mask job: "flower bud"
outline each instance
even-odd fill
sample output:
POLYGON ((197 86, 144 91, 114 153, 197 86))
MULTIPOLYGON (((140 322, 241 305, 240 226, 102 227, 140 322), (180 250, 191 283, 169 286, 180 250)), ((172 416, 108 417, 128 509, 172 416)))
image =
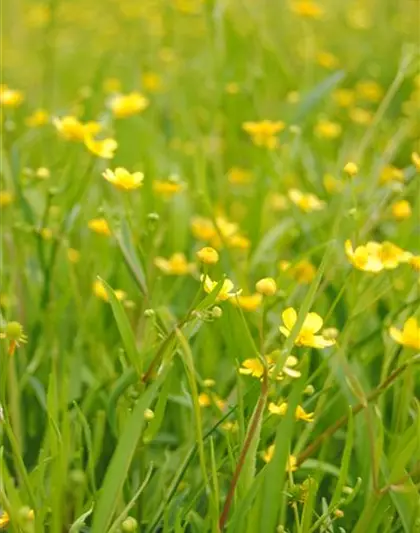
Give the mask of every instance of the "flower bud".
POLYGON ((261 278, 256 284, 256 288, 257 292, 266 296, 271 296, 275 294, 277 290, 277 286, 275 280, 272 278, 261 278))
POLYGON ((214 248, 210 247, 203 247, 203 248, 199 250, 196 254, 198 258, 202 263, 211 265, 217 263, 219 259, 219 255, 218 253, 214 248))
POLYGON ((133 517, 127 517, 122 523, 121 527, 123 532, 129 532, 127 533, 135 532, 138 528, 138 524, 137 520, 133 517))
POLYGON ((352 177, 356 175, 359 171, 358 165, 355 163, 351 161, 350 161, 346 163, 343 169, 343 170, 348 176, 352 177))
POLYGON ((216 306, 212 308, 212 317, 215 318, 219 318, 221 317, 223 313, 222 309, 218 306, 216 306))

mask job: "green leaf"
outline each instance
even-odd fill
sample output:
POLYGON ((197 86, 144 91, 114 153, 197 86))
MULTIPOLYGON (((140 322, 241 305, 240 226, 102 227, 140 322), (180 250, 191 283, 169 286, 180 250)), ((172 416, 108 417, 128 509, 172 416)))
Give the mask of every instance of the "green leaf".
POLYGON ((91 506, 88 510, 81 515, 74 521, 69 530, 69 533, 79 533, 81 529, 85 524, 86 518, 88 518, 91 514, 93 510, 93 506, 91 506))
POLYGON ((330 509, 335 505, 336 505, 342 496, 342 490, 347 482, 348 470, 350 462, 351 454, 353 446, 354 434, 354 421, 351 408, 349 408, 349 413, 347 433, 346 441, 344 451, 341 460, 341 466, 339 478, 337 482, 333 496, 330 503, 330 509))
POLYGON ((100 491, 99 498, 94 513, 91 533, 103 533, 107 531, 114 516, 124 483, 128 475, 129 468, 145 424, 144 411, 148 408, 158 392, 166 376, 167 371, 162 371, 157 378, 146 390, 138 400, 131 414, 126 423, 106 473, 104 481, 100 491))

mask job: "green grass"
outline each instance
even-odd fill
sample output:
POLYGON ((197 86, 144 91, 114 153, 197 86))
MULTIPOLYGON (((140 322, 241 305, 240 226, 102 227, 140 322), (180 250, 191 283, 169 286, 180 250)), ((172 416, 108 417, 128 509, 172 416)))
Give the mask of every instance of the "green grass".
POLYGON ((420 253, 419 171, 411 153, 419 151, 419 102, 418 7, 414 0, 395 2, 307 2, 272 0, 20 0, 3 6, 2 84, 23 92, 24 100, 10 106, 2 88, 1 201, 1 328, 6 337, 0 340, 0 527, 12 532, 46 532, 239 533, 420 533, 420 412, 419 331, 404 345, 393 340, 389 327, 401 329, 408 318, 420 316, 419 271, 407 260, 373 274, 353 267, 343 247, 348 238, 354 246, 389 241, 417 257, 420 253), (102 124, 101 137, 116 138, 119 147, 111 161, 93 155, 83 143, 62 138, 52 120, 67 115, 102 124), (336 345, 319 350, 299 343, 301 328, 309 311, 319 313, 326 327, 337 329, 336 345), (116 118, 109 108, 114 92, 140 92, 150 100, 147 109, 126 118, 116 118), (246 121, 284 121, 274 149, 258 146, 242 127, 246 121), (143 186, 133 191, 118 190, 101 176, 105 168, 144 172, 143 186), (156 266, 155 259, 181 252, 195 267, 184 275, 169 275, 156 266), (274 277, 278 290, 247 311, 244 296, 254 294, 257 280, 274 277), (303 209, 288 197, 292 188, 317 195, 320 210, 303 209), (216 247, 220 257, 216 265, 200 265, 195 253, 206 244, 216 247), (297 357, 299 378, 273 379, 291 355, 297 357), (287 338, 279 332, 284 309, 294 307, 299 315, 287 338), (238 371, 247 358, 262 366, 261 380, 238 371), (216 226, 210 240, 196 234, 197 216, 216 226), (28 339, 13 351, 12 322, 20 322, 28 339), (156 191, 156 182, 169 179, 181 189, 170 197, 156 191), (220 302, 225 277, 230 278, 240 295, 220 302), (26 119, 41 107, 49 114, 44 125, 29 126, 26 119), (94 218, 105 218, 111 235, 97 234, 88 225, 94 218), (289 402, 285 416, 269 414, 269 403, 289 402), (314 414, 313 423, 294 419, 297 405, 314 414), (394 205, 405 199, 412 213, 398 220, 394 205), (249 179, 235 184, 231 168, 248 170, 249 179), (352 179, 342 170, 351 160, 360 170, 352 179), (206 294, 201 272, 218 283, 206 294), (290 453, 296 458, 296 469, 287 469, 290 453), (301 12, 309 7, 315 7, 315 18, 301 12), (93 291, 94 282, 101 284, 102 293, 93 291))

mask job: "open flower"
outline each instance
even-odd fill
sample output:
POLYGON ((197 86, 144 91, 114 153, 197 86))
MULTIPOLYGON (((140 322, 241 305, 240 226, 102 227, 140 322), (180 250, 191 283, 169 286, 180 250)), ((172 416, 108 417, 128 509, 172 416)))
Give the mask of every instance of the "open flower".
POLYGON ((110 236, 111 234, 111 230, 105 218, 94 218, 89 221, 88 224, 89 229, 98 234, 106 236, 110 236))
MULTIPOLYGON (((274 455, 275 447, 274 443, 272 444, 263 452, 262 457, 264 461, 264 462, 269 463, 272 459, 274 455)), ((297 470, 297 458, 293 455, 289 455, 289 456, 286 467, 286 471, 289 472, 293 472, 297 470)))
POLYGON ((24 100, 24 96, 23 92, 19 90, 11 89, 6 85, 0 85, 0 106, 5 107, 15 108, 20 106, 24 100))
POLYGON ((310 193, 306 194, 297 189, 293 188, 288 191, 289 199, 304 212, 309 212, 321 210, 325 207, 325 202, 321 200, 315 195, 310 193))
MULTIPOLYGON (((312 312, 307 314, 300 330, 295 340, 295 344, 299 346, 306 346, 316 348, 323 348, 331 346, 335 344, 335 339, 327 339, 322 335, 316 335, 316 333, 322 329, 323 323, 323 319, 316 313, 312 312)), ((288 338, 297 320, 297 315, 296 310, 290 307, 283 311, 282 318, 285 326, 280 326, 280 331, 288 338)))
POLYGON ((123 167, 118 167, 113 171, 110 169, 106 169, 103 175, 104 178, 116 187, 123 190, 133 190, 138 188, 142 186, 144 178, 144 174, 141 172, 135 172, 131 173, 123 167))
POLYGON ((389 330, 390 336, 398 343, 404 346, 413 348, 420 351, 420 327, 418 322, 415 317, 411 317, 404 323, 402 331, 393 326, 389 330))
POLYGON ((110 102, 110 107, 112 112, 116 118, 123 118, 131 116, 139 113, 145 109, 149 104, 149 100, 138 92, 132 92, 126 95, 119 94, 113 97, 110 102))
MULTIPOLYGON (((239 295, 241 291, 233 292, 234 284, 230 279, 226 278, 223 282, 223 284, 217 296, 216 301, 224 301, 239 295)), ((210 293, 215 289, 219 282, 213 280, 207 275, 202 275, 200 279, 203 283, 204 288, 205 292, 210 293)))
POLYGON ((85 145, 90 152, 95 155, 101 158, 106 159, 112 159, 118 146, 117 140, 111 138, 107 138, 100 140, 94 139, 92 135, 89 134, 85 136, 84 141, 85 145))
POLYGON ((47 111, 44 109, 35 109, 32 114, 28 116, 25 120, 26 125, 30 127, 37 127, 42 126, 48 123, 49 119, 49 115, 47 111))
MULTIPOLYGON (((269 402, 268 409, 271 414, 282 416, 286 414, 288 406, 287 402, 281 402, 280 404, 276 404, 273 402, 269 402)), ((308 422, 313 422, 314 418, 314 413, 307 413, 302 406, 298 405, 295 410, 295 416, 296 420, 302 420, 308 422)))
POLYGON ((186 258, 183 253, 175 253, 168 259, 161 257, 156 257, 154 261, 155 266, 164 273, 170 275, 185 275, 191 273, 195 270, 196 266, 194 263, 188 263, 186 258))
POLYGON ((381 245, 379 252, 379 257, 385 269, 394 269, 398 267, 402 263, 407 263, 411 259, 412 255, 411 253, 404 250, 392 243, 388 241, 384 241, 381 245))
POLYGON ((9 341, 9 346, 8 351, 9 355, 13 355, 17 347, 18 347, 22 344, 27 342, 27 337, 24 333, 23 327, 18 321, 12 321, 7 323, 0 334, 0 338, 9 341))
POLYGON ((0 517, 0 529, 4 529, 8 526, 10 522, 10 518, 7 512, 3 511, 0 517))
POLYGON ((381 271, 384 267, 379 255, 380 254, 381 246, 379 243, 372 241, 363 246, 359 246, 354 250, 350 240, 346 240, 345 245, 345 250, 347 257, 354 267, 363 271, 376 273, 381 271))
POLYGON ((277 134, 285 128, 285 123, 281 121, 262 120, 258 122, 244 122, 243 127, 244 131, 250 135, 252 141, 256 146, 265 147, 272 150, 276 148, 278 144, 277 134))
MULTIPOLYGON (((264 359, 265 359, 267 367, 268 375, 271 379, 282 380, 284 379, 285 375, 295 379, 300 377, 301 373, 293 368, 298 364, 297 358, 293 356, 288 356, 283 366, 277 374, 275 374, 276 368, 276 357, 272 355, 266 355, 264 359)), ((262 360, 258 358, 251 358, 243 361, 241 366, 239 369, 239 373, 243 375, 248 375, 261 379, 264 373, 264 364, 262 360)))
MULTIPOLYGON (((96 280, 93 284, 93 291, 96 297, 106 302, 109 302, 109 297, 104 285, 103 284, 100 280, 96 280)), ((124 291, 117 289, 118 290, 114 290, 115 295, 117 299, 121 301, 125 299, 126 295, 125 291, 124 291)))
POLYGON ((61 118, 55 117, 52 122, 61 137, 66 140, 80 142, 84 142, 86 135, 95 135, 100 131, 101 127, 99 123, 93 122, 83 123, 73 115, 68 115, 61 118))

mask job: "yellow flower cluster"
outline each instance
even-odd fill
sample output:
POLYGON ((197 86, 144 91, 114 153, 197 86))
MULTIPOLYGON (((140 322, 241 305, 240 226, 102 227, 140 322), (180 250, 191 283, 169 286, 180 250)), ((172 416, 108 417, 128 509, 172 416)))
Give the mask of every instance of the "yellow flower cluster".
POLYGON ((360 270, 368 272, 377 273, 383 270, 396 269, 401 263, 409 263, 413 256, 413 254, 404 250, 392 243, 387 241, 380 243, 374 241, 370 241, 365 245, 358 246, 354 250, 350 240, 345 241, 345 251, 348 258, 354 267, 360 270))
POLYGON ((219 249, 225 245, 230 248, 246 250, 249 248, 250 244, 249 240, 240 233, 238 225, 227 220, 225 217, 217 216, 214 223, 211 219, 200 217, 195 217, 192 219, 191 226, 194 237, 202 241, 207 242, 214 248, 219 249))

